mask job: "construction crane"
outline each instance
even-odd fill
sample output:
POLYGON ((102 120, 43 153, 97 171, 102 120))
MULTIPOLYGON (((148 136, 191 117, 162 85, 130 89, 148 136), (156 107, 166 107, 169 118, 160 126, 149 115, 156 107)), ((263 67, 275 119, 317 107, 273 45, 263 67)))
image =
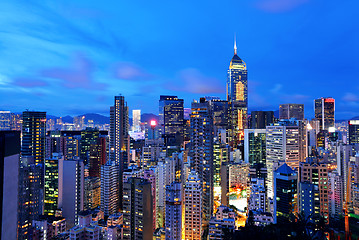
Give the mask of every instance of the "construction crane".
POLYGON ((349 165, 348 173, 346 189, 345 202, 345 239, 347 240, 351 240, 351 237, 349 227, 349 200, 351 177, 351 168, 349 165))

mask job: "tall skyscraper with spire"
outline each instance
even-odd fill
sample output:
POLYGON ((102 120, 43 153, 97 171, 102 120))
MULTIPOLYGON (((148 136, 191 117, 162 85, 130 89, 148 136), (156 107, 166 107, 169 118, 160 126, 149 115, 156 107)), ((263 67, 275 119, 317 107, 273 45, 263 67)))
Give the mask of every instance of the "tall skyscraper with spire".
POLYGON ((248 90, 247 69, 246 64, 237 54, 237 50, 236 41, 235 39, 234 48, 234 55, 232 59, 228 70, 227 87, 227 101, 230 102, 231 109, 230 114, 230 144, 233 146, 237 146, 240 141, 244 139, 244 129, 247 128, 248 97, 248 90))

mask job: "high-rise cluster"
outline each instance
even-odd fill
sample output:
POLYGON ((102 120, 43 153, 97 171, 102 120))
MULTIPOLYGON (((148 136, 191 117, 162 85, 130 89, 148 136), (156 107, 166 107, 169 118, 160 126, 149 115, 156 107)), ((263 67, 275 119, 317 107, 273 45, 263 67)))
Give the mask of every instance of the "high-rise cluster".
MULTIPOLYGON (((237 54, 237 47, 235 42, 233 56, 230 62, 227 77, 227 100, 212 96, 205 96, 186 105, 184 99, 171 95, 160 95, 158 105, 159 115, 141 114, 141 109, 133 109, 131 122, 129 107, 124 96, 115 96, 109 112, 109 122, 100 124, 84 115, 74 117, 71 124, 64 118, 47 117, 45 112, 25 111, 21 114, 15 114, 8 111, 0 111, 0 169, 1 239, 126 239, 130 240, 153 239, 179 240, 216 239, 234 239, 242 232, 262 229, 273 223, 280 233, 282 226, 291 226, 291 234, 299 236, 293 225, 306 221, 305 226, 313 226, 306 234, 317 234, 345 217, 345 234, 349 237, 349 214, 359 215, 359 120, 350 120, 340 124, 335 122, 335 100, 331 98, 319 98, 314 100, 314 119, 307 120, 303 103, 284 103, 269 111, 248 111, 248 78, 247 65, 237 54)), ((331 228, 331 235, 341 230, 331 228)))

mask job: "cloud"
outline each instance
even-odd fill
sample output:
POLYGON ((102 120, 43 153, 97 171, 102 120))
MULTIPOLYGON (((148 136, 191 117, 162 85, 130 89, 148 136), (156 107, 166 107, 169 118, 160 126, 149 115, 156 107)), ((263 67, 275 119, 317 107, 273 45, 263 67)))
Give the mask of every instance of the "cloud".
POLYGON ((356 95, 352 93, 347 92, 344 96, 343 99, 343 101, 352 102, 359 102, 359 97, 356 95))
POLYGON ((115 68, 114 73, 115 77, 124 80, 130 80, 137 81, 141 80, 141 81, 149 79, 153 77, 143 69, 138 66, 137 65, 132 63, 122 62, 123 63, 118 63, 115 68))
POLYGON ((187 92, 197 94, 221 93, 225 92, 225 83, 219 84, 221 81, 217 79, 212 77, 208 77, 202 74, 199 70, 193 68, 189 68, 183 70, 178 73, 175 82, 167 83, 165 87, 169 90, 187 92))
POLYGON ((23 78, 17 78, 16 80, 15 78, 13 84, 17 86, 28 88, 42 87, 47 86, 48 86, 48 83, 45 81, 39 79, 23 78))
POLYGON ((70 89, 82 88, 83 89, 104 90, 107 86, 106 84, 97 82, 92 78, 92 74, 94 70, 93 66, 89 59, 83 55, 77 54, 74 59, 73 64, 70 68, 53 68, 42 70, 40 74, 43 77, 49 78, 58 79, 63 81, 63 86, 70 89))
POLYGON ((306 3, 310 1, 308 0, 261 0, 256 3, 256 7, 264 11, 274 13, 278 13, 290 11, 301 5, 306 3))

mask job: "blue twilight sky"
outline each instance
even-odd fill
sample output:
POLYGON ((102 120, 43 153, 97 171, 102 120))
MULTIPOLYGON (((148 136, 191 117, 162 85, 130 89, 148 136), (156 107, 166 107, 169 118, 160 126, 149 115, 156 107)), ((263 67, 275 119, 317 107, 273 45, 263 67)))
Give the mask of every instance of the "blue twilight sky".
POLYGON ((47 111, 51 115, 74 115, 91 112, 109 115, 109 107, 113 102, 113 96, 121 93, 127 99, 130 109, 140 109, 144 112, 158 113, 159 94, 177 95, 185 100, 187 108, 192 100, 204 96, 218 96, 224 99, 227 71, 233 52, 233 39, 236 32, 239 56, 247 63, 249 83, 249 110, 277 110, 280 103, 304 103, 307 118, 313 116, 313 99, 320 97, 334 97, 336 101, 336 119, 343 119, 359 115, 359 19, 358 14, 359 2, 355 0, 252 0, 218 1, 186 0, 176 1, 111 1, 79 0, 75 1, 31 0, 1 0, 0 5, 1 12, 0 19, 0 109, 18 112, 26 109, 47 111))

